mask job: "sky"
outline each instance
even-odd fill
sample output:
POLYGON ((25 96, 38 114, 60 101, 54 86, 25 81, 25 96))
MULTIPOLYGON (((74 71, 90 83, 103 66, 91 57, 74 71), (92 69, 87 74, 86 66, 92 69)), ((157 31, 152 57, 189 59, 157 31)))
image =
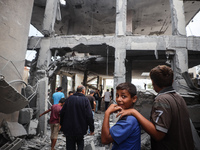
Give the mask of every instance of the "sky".
MULTIPOLYGON (((187 26, 186 29, 186 35, 189 36, 200 36, 200 11, 190 22, 187 26)), ((140 86, 143 90, 144 88, 144 83, 149 84, 147 83, 151 83, 151 81, 146 79, 133 79, 132 82, 133 83, 138 86, 140 86)), ((37 30, 37 29, 31 25, 30 24, 29 36, 44 36, 38 31, 37 30)), ((33 51, 29 51, 28 49, 26 56, 26 59, 31 61, 31 60, 35 58, 35 53, 37 52, 33 51)), ((113 85, 113 81, 108 81, 107 84, 112 85, 113 85)))

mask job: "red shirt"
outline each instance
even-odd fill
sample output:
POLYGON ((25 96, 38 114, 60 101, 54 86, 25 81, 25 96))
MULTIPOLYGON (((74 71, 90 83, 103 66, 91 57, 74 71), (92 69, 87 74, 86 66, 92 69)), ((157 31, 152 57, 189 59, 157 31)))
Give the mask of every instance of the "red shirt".
POLYGON ((50 124, 54 124, 59 123, 60 110, 63 108, 59 105, 57 104, 54 105, 52 105, 50 109, 51 111, 50 120, 50 124))

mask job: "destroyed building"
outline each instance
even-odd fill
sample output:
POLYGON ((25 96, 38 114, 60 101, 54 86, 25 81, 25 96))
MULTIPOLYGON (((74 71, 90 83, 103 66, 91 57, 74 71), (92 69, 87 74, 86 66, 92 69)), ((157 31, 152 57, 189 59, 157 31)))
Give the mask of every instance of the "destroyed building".
MULTIPOLYGON (((46 133, 47 125, 46 117, 38 121, 39 114, 47 109, 48 105, 51 101, 49 98, 55 90, 56 80, 56 75, 60 76, 61 84, 66 94, 67 88, 68 76, 72 78, 72 86, 74 91, 78 84, 84 84, 88 89, 100 88, 105 89, 105 79, 109 78, 114 79, 114 88, 120 83, 125 81, 129 82, 133 79, 149 78, 141 75, 157 65, 166 64, 171 66, 175 74, 174 81, 174 87, 185 99, 189 109, 191 119, 196 129, 200 129, 200 102, 199 97, 200 91, 194 83, 188 72, 188 69, 200 64, 200 37, 190 36, 186 36, 186 26, 198 12, 200 7, 200 1, 182 0, 118 0, 101 1, 93 0, 31 0, 27 1, 19 0, 14 1, 10 0, 0 0, 0 64, 0 93, 1 97, 0 114, 0 136, 20 144, 20 139, 15 137, 25 136, 36 132, 42 135, 46 133), (39 37, 28 37, 30 23, 45 36, 39 37), (28 50, 36 51, 36 57, 31 62, 25 59, 26 51, 28 50), (30 67, 29 76, 28 80, 24 79, 23 75, 24 71, 24 66, 30 67), (91 80, 96 80, 98 84, 94 85, 89 84, 91 80)), ((148 102, 142 101, 137 106, 142 107, 148 102)), ((1 140, 1 144, 7 141, 1 140)))

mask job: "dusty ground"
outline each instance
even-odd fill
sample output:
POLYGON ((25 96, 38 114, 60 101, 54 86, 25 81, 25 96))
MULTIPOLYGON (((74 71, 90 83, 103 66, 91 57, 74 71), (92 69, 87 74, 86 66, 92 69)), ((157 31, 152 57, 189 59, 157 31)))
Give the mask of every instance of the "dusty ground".
MULTIPOLYGON (((85 149, 88 150, 92 149, 99 150, 108 150, 110 146, 108 145, 102 145, 100 141, 101 140, 100 137, 101 129, 104 116, 104 111, 98 111, 98 112, 94 114, 95 133, 94 136, 85 135, 84 139, 85 143, 85 149)), ((23 145, 20 149, 21 150, 50 150, 50 143, 51 145, 50 136, 50 127, 48 123, 47 130, 47 134, 41 137, 40 135, 34 137, 29 139, 25 139, 23 145)), ((65 150, 66 145, 65 142, 66 140, 64 134, 61 133, 63 132, 59 132, 58 139, 55 148, 57 150, 65 150)))

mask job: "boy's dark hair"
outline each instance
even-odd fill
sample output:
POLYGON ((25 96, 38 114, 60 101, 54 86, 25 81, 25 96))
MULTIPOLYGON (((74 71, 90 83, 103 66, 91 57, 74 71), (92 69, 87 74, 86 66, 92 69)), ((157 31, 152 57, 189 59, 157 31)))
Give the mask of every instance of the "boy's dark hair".
POLYGON ((69 96, 72 92, 73 94, 73 91, 69 91, 68 94, 69 96))
POLYGON ((57 90, 57 91, 61 91, 62 89, 62 87, 58 87, 57 90))
POLYGON ((173 80, 173 70, 169 67, 165 65, 159 65, 157 66, 150 71, 150 77, 151 79, 154 83, 155 84, 159 87, 161 88, 165 87, 172 86, 173 80))
POLYGON ((116 90, 126 90, 130 93, 131 97, 133 97, 137 94, 137 90, 134 84, 126 82, 124 83, 119 84, 116 88, 116 90))
POLYGON ((90 90, 90 94, 96 93, 92 90, 90 90))
POLYGON ((64 103, 65 102, 65 98, 61 98, 59 101, 59 103, 64 103))

